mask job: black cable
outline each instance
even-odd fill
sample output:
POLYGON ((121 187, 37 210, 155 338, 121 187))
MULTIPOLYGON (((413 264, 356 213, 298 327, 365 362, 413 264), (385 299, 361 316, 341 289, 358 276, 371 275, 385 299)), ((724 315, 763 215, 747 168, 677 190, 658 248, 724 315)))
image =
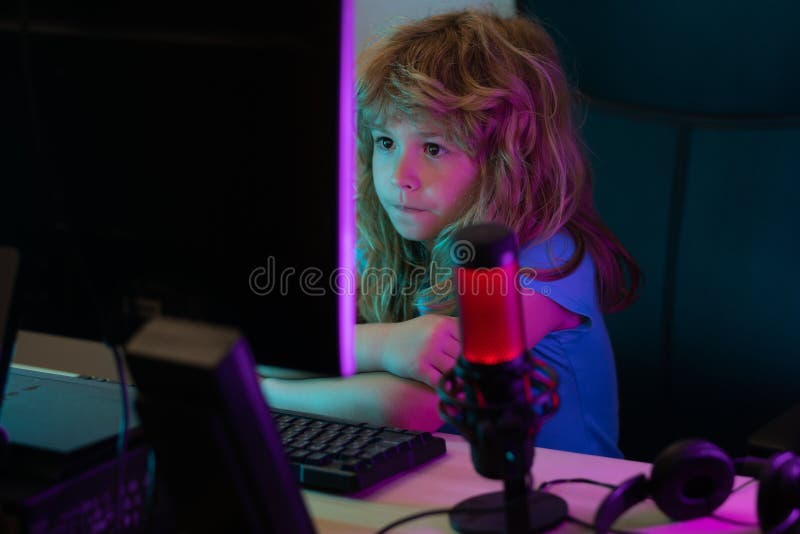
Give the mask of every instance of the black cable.
POLYGON ((153 528, 153 524, 155 520, 157 495, 156 494, 157 489, 156 482, 156 472, 157 464, 154 450, 150 449, 147 454, 145 494, 144 504, 144 522, 142 531, 147 533, 154 532, 153 528))
POLYGON ((117 451, 121 456, 126 451, 127 445, 127 435, 129 427, 129 420, 128 397, 127 387, 124 368, 124 349, 120 346, 109 345, 113 353, 121 389, 122 405, 120 427, 117 442, 117 451))
MULTIPOLYGON (((452 512, 456 508, 449 508, 447 509, 434 509, 410 515, 399 519, 387 525, 375 534, 384 534, 391 529, 407 522, 429 516, 452 512)), ((541 491, 551 486, 567 483, 583 483, 596 485, 611 489, 617 489, 615 485, 584 478, 575 478, 571 479, 556 479, 541 483, 537 491, 541 491)), ((459 509, 460 512, 475 514, 492 514, 502 512, 512 503, 505 503, 501 506, 491 508, 459 509)), ((567 520, 590 529, 594 530, 594 525, 568 515, 567 520)), ((633 534, 633 533, 625 531, 609 530, 614 534, 633 534)), ((526 494, 523 498, 527 498, 526 494)))
POLYGON ((385 526, 375 533, 377 534, 385 534, 391 529, 408 522, 428 516, 450 513, 454 508, 447 508, 445 509, 434 509, 410 515, 399 519, 385 526))
POLYGON ((122 403, 120 425, 117 442, 117 454, 118 458, 116 502, 115 502, 117 522, 115 522, 117 531, 122 532, 124 523, 122 520, 122 505, 126 484, 126 461, 127 439, 129 424, 129 413, 127 387, 124 366, 124 350, 121 346, 109 345, 113 353, 120 383, 122 403))
MULTIPOLYGON (((725 517, 715 514, 711 514, 710 517, 719 521, 739 526, 748 526, 746 527, 760 526, 759 522, 745 521, 725 517)), ((752 477, 751 479, 741 484, 737 487, 731 490, 731 494, 735 493, 749 485, 754 483, 758 480, 752 477)), ((750 461, 749 457, 746 459, 740 459, 744 461, 750 461)), ((735 463, 739 460, 738 458, 735 463)))
POLYGON ((731 493, 735 493, 739 491, 745 487, 756 482, 758 480, 754 478, 751 478, 751 479, 743 483, 739 486, 735 488, 731 491, 731 493))
MULTIPOLYGON (((384 534, 393 528, 410 521, 433 515, 437 515, 445 513, 450 513, 456 509, 456 507, 444 509, 433 509, 403 517, 385 526, 375 534, 384 534)), ((505 511, 508 506, 516 504, 520 500, 528 498, 528 493, 517 496, 510 501, 499 506, 488 508, 459 508, 459 512, 479 515, 482 514, 493 514, 505 511)), ((526 477, 526 485, 530 484, 528 475, 526 477)))
MULTIPOLYGON (((570 483, 580 483, 594 485, 613 490, 617 489, 617 485, 602 482, 591 479, 581 478, 572 478, 570 479, 556 479, 544 482, 539 485, 538 491, 544 491, 549 487, 561 484, 570 483)), ((594 524, 587 522, 570 515, 567 515, 567 520, 578 525, 594 531, 596 528, 594 524)), ((613 534, 635 534, 631 531, 627 531, 610 529, 609 532, 613 534)))
MULTIPOLYGON (((434 509, 410 515, 399 519, 385 526, 375 534, 384 534, 391 529, 408 522, 425 517, 439 514, 450 513, 454 508, 434 509)), ((590 479, 580 478, 573 478, 569 479, 556 479, 544 482, 539 485, 538 491, 543 491, 552 486, 569 483, 579 483, 595 485, 613 490, 619 486, 590 479)), ((748 522, 711 514, 710 517, 716 520, 740 526, 758 526, 757 522, 748 522)), ((464 513, 483 514, 497 513, 505 510, 507 504, 500 507, 475 509, 462 509, 464 513)), ((596 530, 595 525, 567 514, 566 520, 591 530, 596 530)), ((751 479, 732 490, 731 494, 736 492, 753 483, 756 479, 751 479)), ((613 534, 635 534, 635 531, 630 531, 610 529, 609 532, 613 534)))
MULTIPOLYGON (((410 515, 399 519, 383 527, 375 534, 385 534, 390 530, 400 525, 420 518, 452 512, 456 508, 449 508, 445 509, 434 509, 410 515)), ((558 479, 542 483, 539 487, 539 491, 550 486, 566 483, 584 483, 597 485, 611 489, 616 489, 615 485, 605 483, 588 479, 577 478, 575 479, 558 479)), ((461 512, 473 514, 491 514, 504 511, 508 505, 508 502, 502 506, 491 508, 459 509, 461 512)), ((592 530, 595 529, 594 525, 583 521, 572 516, 568 515, 566 519, 574 523, 592 530)), ((613 534, 635 534, 631 531, 609 530, 613 534)))
MULTIPOLYGON (((538 489, 541 491, 551 486, 566 483, 583 483, 601 486, 614 490, 618 486, 589 479, 579 478, 572 479, 557 479, 541 483, 538 489)), ((719 521, 739 526, 759 526, 758 522, 743 521, 714 514, 708 516, 719 521)), ((581 526, 594 530, 596 526, 568 515, 567 519, 572 522, 581 526)), ((750 479, 739 486, 731 490, 731 494, 735 493, 756 481, 756 479, 750 479)), ((626 534, 626 531, 609 530, 609 532, 620 534, 626 534)), ((751 460, 748 458, 746 459, 741 459, 742 462, 751 460)))
POLYGON ((612 484, 596 481, 591 479, 579 478, 573 478, 571 479, 556 479, 549 481, 544 482, 538 486, 538 490, 541 491, 550 486, 562 484, 567 483, 582 483, 600 486, 613 490, 617 488, 617 486, 612 484))

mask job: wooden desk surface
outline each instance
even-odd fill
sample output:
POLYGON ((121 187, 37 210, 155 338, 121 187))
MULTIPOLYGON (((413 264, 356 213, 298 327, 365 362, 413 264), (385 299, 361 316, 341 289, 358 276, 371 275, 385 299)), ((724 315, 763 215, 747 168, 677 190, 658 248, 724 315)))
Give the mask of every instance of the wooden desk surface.
MULTIPOLYGON (((480 477, 471 464, 469 444, 459 436, 439 434, 447 439, 447 455, 356 497, 337 496, 314 491, 303 492, 319 534, 353 534, 372 533, 402 517, 434 508, 448 508, 471 496, 502 490, 502 483, 480 477)), ((650 474, 650 464, 537 448, 533 470, 535 487, 543 482, 560 478, 588 478, 615 484, 639 473, 650 474)), ((652 502, 646 501, 629 510, 615 526, 620 529, 634 529, 638 532, 694 534, 699 533, 759 533, 758 526, 740 526, 709 518, 671 524, 652 502)), ((609 490, 598 486, 573 483, 553 486, 547 490, 565 497, 571 515, 586 522, 592 522, 597 507, 609 490)), ((755 507, 757 484, 749 484, 731 496, 717 512, 719 516, 745 522, 756 522, 755 507)), ((432 534, 455 532, 450 528, 447 514, 414 520, 390 531, 394 533, 432 534)), ((581 526, 566 522, 553 532, 587 534, 589 530, 581 526)), ((749 479, 737 476, 735 488, 749 479)))
MULTIPOLYGON (((474 495, 502 490, 502 483, 480 477, 471 464, 469 444, 458 435, 439 434, 447 440, 448 451, 445 456, 356 496, 340 496, 307 490, 302 492, 319 534, 352 534, 373 533, 401 517, 435 508, 449 508, 474 495)), ((117 376, 110 351, 100 343, 24 331, 19 334, 15 363, 116 380, 117 376)), ((546 481, 562 478, 589 478, 608 483, 616 484, 638 473, 650 474, 650 464, 571 453, 547 449, 537 449, 533 469, 535 487, 546 481)), ((617 524, 617 528, 641 532, 669 534, 724 533, 759 533, 759 527, 735 525, 710 518, 671 524, 650 500, 630 509, 617 524)), ((565 484, 552 487, 551 491, 566 498, 571 516, 592 523, 596 508, 609 490, 602 487, 584 484, 565 484)), ((739 521, 756 523, 755 506, 758 484, 750 484, 732 495, 718 511, 717 515, 739 521)), ((450 528, 447 515, 443 514, 413 521, 393 529, 392 533, 436 534, 455 532, 450 528)), ((565 523, 553 532, 587 534, 589 530, 578 525, 565 523)), ((738 477, 735 484, 736 488, 748 479, 738 477)))

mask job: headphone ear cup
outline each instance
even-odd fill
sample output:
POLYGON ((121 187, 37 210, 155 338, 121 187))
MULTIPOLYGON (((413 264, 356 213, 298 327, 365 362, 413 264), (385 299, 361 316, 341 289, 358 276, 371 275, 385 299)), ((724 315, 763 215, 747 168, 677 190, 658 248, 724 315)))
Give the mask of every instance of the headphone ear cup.
POLYGON ((760 525, 763 531, 770 534, 792 534, 800 532, 800 459, 791 452, 781 452, 772 456, 759 477, 759 486, 757 500, 757 513, 760 525))
POLYGON ((625 511, 648 497, 648 481, 644 474, 640 474, 625 481, 616 487, 602 502, 596 513, 594 522, 595 526, 595 532, 598 534, 606 534, 614 523, 625 511))
POLYGON ((654 462, 650 483, 650 493, 660 510, 672 519, 679 520, 686 520, 708 515, 720 506, 727 498, 732 490, 735 473, 733 462, 723 450, 709 442, 697 439, 678 441, 660 453, 654 462))

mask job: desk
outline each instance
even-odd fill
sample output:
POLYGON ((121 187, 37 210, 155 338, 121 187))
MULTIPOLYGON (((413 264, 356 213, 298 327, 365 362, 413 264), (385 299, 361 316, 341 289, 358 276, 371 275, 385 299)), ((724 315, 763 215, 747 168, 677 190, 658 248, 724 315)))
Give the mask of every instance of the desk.
MULTIPOLYGON (((469 444, 460 436, 438 434, 446 438, 448 451, 445 456, 354 498, 331 495, 313 491, 304 491, 305 499, 320 534, 352 534, 371 533, 401 517, 430 509, 451 507, 466 498, 483 493, 502 490, 501 482, 483 478, 476 473, 471 465, 469 444)), ((537 448, 533 469, 535 485, 559 478, 588 478, 615 484, 637 473, 650 474, 650 464, 537 448)), ((709 518, 671 524, 652 502, 646 501, 629 510, 616 525, 619 529, 635 529, 640 532, 694 534, 699 533, 759 533, 758 526, 747 527, 731 524, 709 518)), ((566 498, 571 516, 590 522, 599 503, 609 491, 605 488, 584 484, 562 484, 547 489, 566 498)), ((717 515, 741 521, 756 522, 755 507, 757 484, 750 484, 734 494, 717 510, 717 515)), ((412 521, 391 531, 398 533, 431 534, 453 532, 445 514, 412 521)), ((587 534, 589 530, 578 525, 566 523, 552 532, 587 534)), ((736 477, 735 488, 747 481, 745 477, 736 477)))
MULTIPOLYGON (((502 483, 480 477, 472 468, 469 444, 459 435, 439 434, 447 440, 448 451, 445 456, 356 496, 340 496, 306 490, 303 494, 319 534, 354 534, 371 533, 401 517, 435 508, 448 508, 471 496, 502 490, 502 483)), ((99 343, 74 340, 21 331, 15 363, 75 372, 115 380, 116 374, 110 352, 99 343)), ((537 448, 533 470, 535 485, 559 478, 589 478, 608 483, 616 484, 638 473, 650 474, 650 464, 537 448)), ((652 533, 686 534, 705 533, 757 533, 758 526, 739 526, 708 518, 671 524, 652 502, 648 501, 638 505, 626 513, 616 526, 621 529, 652 533)), ((571 516, 591 523, 597 507, 609 490, 601 487, 583 484, 566 484, 551 487, 551 491, 566 498, 571 516)), ((732 495, 716 513, 720 516, 744 522, 756 522, 755 507, 757 484, 750 484, 732 495)), ((442 514, 413 521, 396 528, 393 533, 435 534, 452 532, 446 515, 442 514)), ((572 523, 565 523, 553 532, 587 534, 590 530, 572 523)), ((748 480, 737 476, 735 488, 748 480)))

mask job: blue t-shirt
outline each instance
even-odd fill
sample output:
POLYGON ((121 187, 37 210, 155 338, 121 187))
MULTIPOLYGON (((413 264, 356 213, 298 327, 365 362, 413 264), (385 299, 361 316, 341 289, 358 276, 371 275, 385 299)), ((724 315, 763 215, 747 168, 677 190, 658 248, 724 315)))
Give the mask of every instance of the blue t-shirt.
MULTIPOLYGON (((558 280, 544 281, 522 277, 521 285, 549 298, 566 309, 580 316, 581 324, 575 328, 550 332, 533 348, 534 352, 551 366, 559 376, 559 391, 561 402, 558 410, 543 426, 536 440, 536 446, 606 456, 623 457, 618 447, 618 406, 616 372, 612 347, 600 308, 595 281, 595 266, 587 251, 579 265, 571 274, 558 280)), ((557 268, 572 258, 574 243, 568 232, 562 231, 548 241, 537 245, 530 244, 519 248, 519 266, 541 270, 557 268)))
MULTIPOLYGON (((520 280, 522 286, 536 291, 581 317, 582 321, 578 327, 549 333, 533 348, 534 352, 551 366, 559 376, 559 391, 561 402, 558 410, 542 427, 536 441, 536 446, 583 453, 615 457, 623 457, 618 446, 618 405, 616 373, 612 348, 599 304, 595 281, 595 267, 590 255, 586 252, 579 266, 566 277, 551 281, 542 281, 525 277, 520 280)), ((561 231, 548 241, 537 245, 529 244, 519 248, 519 268, 531 268, 535 270, 545 270, 560 267, 572 257, 574 243, 567 231, 561 231)), ((439 431, 458 433, 451 425, 444 425, 439 431)), ((357 249, 358 265, 363 266, 363 258, 357 249)))

